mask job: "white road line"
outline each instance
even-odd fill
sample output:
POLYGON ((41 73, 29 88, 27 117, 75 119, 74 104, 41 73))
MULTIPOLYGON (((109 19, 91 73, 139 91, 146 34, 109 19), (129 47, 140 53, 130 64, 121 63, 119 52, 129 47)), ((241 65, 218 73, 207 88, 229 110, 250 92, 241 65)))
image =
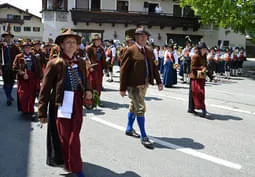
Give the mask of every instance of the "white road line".
MULTIPOLYGON (((255 112, 250 111, 246 110, 239 109, 237 108, 233 108, 225 106, 218 105, 212 104, 207 104, 210 106, 223 109, 228 110, 234 111, 235 112, 244 113, 248 114, 255 115, 255 112)), ((153 96, 157 96, 173 99, 181 101, 185 101, 188 100, 180 97, 176 97, 172 96, 164 95, 161 93, 157 93, 151 90, 148 90, 148 93, 153 96)), ((104 85, 107 85, 113 87, 118 88, 118 86, 110 84, 105 84, 104 82, 104 85)))
MULTIPOLYGON (((185 148, 174 144, 163 141, 157 138, 150 137, 150 139, 156 143, 169 148, 174 149, 177 151, 182 152, 186 154, 191 155, 198 158, 212 162, 216 164, 231 168, 234 169, 239 170, 243 167, 239 164, 238 164, 225 160, 209 155, 194 150, 189 148, 185 148)), ((109 127, 119 130, 123 132, 125 131, 125 128, 116 124, 109 122, 97 117, 89 117, 89 119, 108 126, 109 127)))

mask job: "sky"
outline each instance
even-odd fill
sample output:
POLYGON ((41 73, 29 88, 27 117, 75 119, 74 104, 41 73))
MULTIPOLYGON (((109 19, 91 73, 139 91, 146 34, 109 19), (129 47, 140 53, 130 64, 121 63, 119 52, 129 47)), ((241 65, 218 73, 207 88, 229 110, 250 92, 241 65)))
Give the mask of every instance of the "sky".
POLYGON ((30 13, 31 13, 35 15, 40 17, 42 16, 40 12, 42 8, 42 0, 0 0, 0 4, 7 3, 11 4, 12 5, 25 11, 27 8, 29 12, 30 13))

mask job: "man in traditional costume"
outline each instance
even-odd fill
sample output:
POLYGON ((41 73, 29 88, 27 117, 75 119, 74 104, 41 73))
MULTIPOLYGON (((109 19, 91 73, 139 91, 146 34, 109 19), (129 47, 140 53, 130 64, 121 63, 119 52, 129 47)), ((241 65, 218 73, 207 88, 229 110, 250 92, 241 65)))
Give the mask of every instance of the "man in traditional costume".
POLYGON ((4 40, 4 42, 0 44, 0 76, 2 73, 3 79, 3 84, 4 82, 3 88, 6 96, 7 102, 6 102, 8 106, 12 104, 12 101, 14 101, 14 99, 12 96, 12 92, 13 86, 15 82, 15 73, 12 67, 13 62, 16 55, 20 52, 17 46, 13 43, 12 38, 13 40, 14 35, 10 33, 10 25, 8 25, 7 28, 6 32, 5 32, 1 35, 4 40))
POLYGON ((108 73, 110 78, 106 81, 110 82, 113 82, 113 68, 116 58, 116 46, 115 48, 113 40, 109 40, 109 46, 106 50, 105 55, 106 55, 107 71, 107 75, 108 73))
POLYGON ((155 78, 159 90, 162 90, 163 88, 158 70, 154 61, 154 55, 152 50, 145 46, 148 38, 150 34, 141 26, 136 29, 135 34, 135 44, 128 48, 124 54, 120 70, 120 95, 125 96, 128 90, 128 96, 131 100, 129 108, 128 117, 128 121, 126 131, 126 135, 141 138, 141 143, 147 148, 153 148, 153 144, 149 139, 146 133, 145 128, 145 105, 144 98, 149 84, 154 84, 154 80, 155 78), (135 132, 133 125, 135 118, 137 118, 138 125, 140 129, 140 135, 135 132))
POLYGON ((126 42, 126 46, 125 46, 120 49, 119 56, 119 61, 121 67, 122 60, 125 53, 128 47, 132 46, 134 43, 134 42, 133 38, 132 38, 128 36, 127 35, 125 42, 126 42))
MULTIPOLYGON (((101 45, 101 39, 99 35, 97 34, 95 34, 92 38, 92 44, 88 46, 86 50, 87 54, 86 62, 87 70, 87 76, 91 86, 94 91, 95 89, 98 93, 99 98, 100 98, 102 89, 103 75, 103 71, 106 67, 106 58, 105 54, 104 49, 101 45)), ((99 106, 103 106, 103 105, 100 99, 99 106)))

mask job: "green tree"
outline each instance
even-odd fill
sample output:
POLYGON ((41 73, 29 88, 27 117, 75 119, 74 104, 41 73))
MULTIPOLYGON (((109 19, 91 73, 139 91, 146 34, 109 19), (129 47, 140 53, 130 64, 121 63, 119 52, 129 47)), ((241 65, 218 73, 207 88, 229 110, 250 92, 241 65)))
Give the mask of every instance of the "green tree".
POLYGON ((181 7, 187 6, 191 6, 197 16, 199 16, 202 24, 210 24, 212 23, 221 27, 226 28, 231 28, 233 31, 242 33, 243 34, 250 34, 255 40, 255 0, 180 0, 181 7))

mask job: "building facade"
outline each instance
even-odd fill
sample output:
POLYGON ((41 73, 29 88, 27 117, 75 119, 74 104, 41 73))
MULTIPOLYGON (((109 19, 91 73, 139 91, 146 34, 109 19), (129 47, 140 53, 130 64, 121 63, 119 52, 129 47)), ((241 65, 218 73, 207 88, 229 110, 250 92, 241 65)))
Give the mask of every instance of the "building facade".
POLYGON ((245 36, 231 32, 227 29, 216 28, 212 26, 201 26, 199 23, 199 19, 195 16, 191 8, 187 7, 183 8, 180 7, 178 0, 106 0, 42 0, 42 21, 44 26, 43 39, 46 40, 49 38, 55 38, 60 32, 62 28, 70 27, 81 35, 85 41, 89 41, 92 35, 96 33, 100 34, 103 39, 113 39, 123 41, 127 35, 131 36, 138 25, 144 25, 151 34, 151 40, 157 45, 164 45, 170 38, 179 45, 184 45, 185 41, 185 36, 189 35, 192 41, 196 43, 202 40, 207 42, 209 46, 213 46, 219 44, 234 46, 245 46, 245 36), (160 11, 154 10, 158 4, 160 8, 160 11))
POLYGON ((11 29, 11 33, 15 35, 15 39, 20 38, 24 39, 25 38, 42 40, 43 34, 43 26, 41 18, 37 16, 30 13, 26 10, 25 11, 9 4, 7 3, 3 3, 5 4, 0 4, 0 34, 4 32, 6 29, 8 22, 10 25, 11 29))

